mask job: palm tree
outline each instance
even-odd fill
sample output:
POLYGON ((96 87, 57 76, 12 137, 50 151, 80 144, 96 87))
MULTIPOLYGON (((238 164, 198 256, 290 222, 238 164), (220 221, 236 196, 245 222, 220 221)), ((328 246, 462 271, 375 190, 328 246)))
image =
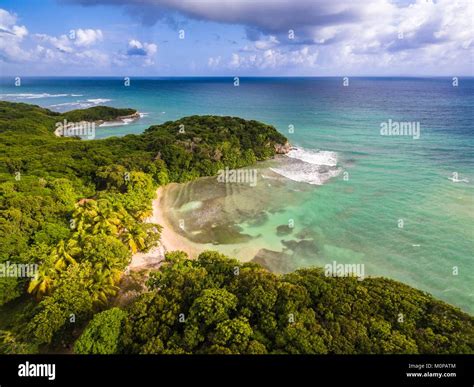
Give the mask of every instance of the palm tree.
POLYGON ((146 241, 148 234, 140 224, 135 223, 127 227, 124 231, 122 235, 122 239, 130 248, 134 255, 137 251, 146 249, 146 241))
POLYGON ((76 203, 76 207, 74 213, 74 217, 84 216, 90 218, 92 218, 96 216, 98 212, 98 204, 96 200, 92 199, 82 199, 76 203))
POLYGON ((120 231, 121 230, 126 227, 127 224, 129 224, 134 221, 134 220, 120 202, 118 205, 113 204, 113 207, 116 214, 121 223, 120 227, 120 231))
POLYGON ((65 244, 64 240, 59 241, 57 245, 53 249, 51 252, 51 257, 54 264, 55 269, 62 270, 70 264, 76 265, 77 263, 73 256, 80 254, 81 250, 77 243, 77 239, 71 238, 65 244))
POLYGON ((105 305, 110 297, 112 297, 116 295, 119 289, 116 285, 120 280, 122 274, 121 271, 115 268, 109 268, 105 265, 101 263, 97 263, 94 267, 94 274, 91 282, 89 288, 94 303, 100 305, 105 305))
POLYGON ((147 209, 145 210, 141 210, 137 212, 137 218, 139 221, 143 221, 152 216, 153 212, 151 209, 147 209))
POLYGON ((106 214, 101 213, 94 218, 94 224, 92 228, 92 234, 96 235, 99 234, 112 235, 116 235, 119 233, 119 229, 120 221, 113 218, 109 218, 106 214))
POLYGON ((116 212, 113 207, 109 201, 105 199, 101 199, 98 203, 99 203, 99 210, 97 214, 93 219, 94 225, 92 230, 93 234, 98 234, 117 235, 121 228, 121 214, 116 212))
POLYGON ((86 234, 88 230, 92 225, 93 219, 97 216, 99 211, 97 201, 90 199, 83 199, 76 203, 76 207, 72 215, 75 224, 74 225, 76 231, 73 235, 76 239, 80 239, 86 234))
POLYGON ((53 286, 54 280, 57 274, 57 273, 49 262, 45 262, 44 264, 40 266, 38 271, 36 275, 30 282, 27 291, 31 294, 37 299, 40 299, 44 296, 50 294, 53 286))

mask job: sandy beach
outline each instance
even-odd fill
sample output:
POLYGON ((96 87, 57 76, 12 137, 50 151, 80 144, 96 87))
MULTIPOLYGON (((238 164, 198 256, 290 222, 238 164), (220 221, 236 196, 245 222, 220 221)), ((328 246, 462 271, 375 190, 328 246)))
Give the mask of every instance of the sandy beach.
POLYGON ((164 194, 167 186, 157 188, 156 197, 152 203, 152 216, 145 221, 148 223, 154 223, 162 226, 161 236, 159 245, 152 249, 146 253, 137 253, 132 256, 132 260, 128 270, 140 270, 148 268, 157 268, 163 260, 165 253, 169 251, 180 250, 185 252, 192 258, 196 258, 201 249, 192 242, 175 232, 173 227, 169 222, 165 215, 166 198, 164 194))

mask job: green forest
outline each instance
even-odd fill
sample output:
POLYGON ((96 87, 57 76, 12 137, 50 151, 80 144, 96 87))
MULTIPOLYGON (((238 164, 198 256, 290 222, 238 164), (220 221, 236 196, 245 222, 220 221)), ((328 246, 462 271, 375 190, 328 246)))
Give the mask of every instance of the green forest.
POLYGON ((277 147, 288 142, 275 128, 260 122, 231 117, 193 116, 152 126, 142 134, 87 141, 72 137, 58 137, 54 135, 55 123, 65 121, 103 121, 134 114, 136 110, 99 107, 62 113, 27 104, 0 102, 0 264, 34 264, 39 268, 36 278, 0 277, 0 354, 70 352, 84 354, 132 353, 153 354, 210 353, 221 354, 406 353, 474 353, 474 318, 456 308, 401 283, 383 278, 327 278, 318 267, 278 276, 253 263, 242 263, 214 252, 204 252, 194 261, 181 252, 169 252, 160 270, 126 275, 126 269, 134 253, 148 250, 159 243, 161 226, 143 222, 151 213, 151 204, 158 186, 217 174, 219 169, 244 167, 275 156, 277 147), (139 289, 137 296, 124 303, 117 302, 121 289, 130 282, 139 289))

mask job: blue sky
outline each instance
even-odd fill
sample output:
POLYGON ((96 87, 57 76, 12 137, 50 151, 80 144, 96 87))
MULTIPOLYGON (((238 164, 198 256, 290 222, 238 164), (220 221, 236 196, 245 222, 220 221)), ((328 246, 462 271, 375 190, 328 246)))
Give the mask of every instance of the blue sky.
POLYGON ((473 1, 467 0, 417 0, 413 1, 367 0, 256 0, 3 0, 0 4, 0 70, 2 75, 38 75, 197 76, 244 75, 267 76, 393 75, 447 76, 474 75, 473 63, 474 51, 473 1))

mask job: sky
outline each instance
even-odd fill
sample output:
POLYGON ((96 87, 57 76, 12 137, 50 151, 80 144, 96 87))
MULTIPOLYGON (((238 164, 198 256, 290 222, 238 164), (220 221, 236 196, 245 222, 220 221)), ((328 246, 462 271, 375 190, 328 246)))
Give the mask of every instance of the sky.
POLYGON ((0 75, 19 76, 304 76, 474 76, 474 0, 253 0, 0 0, 0 75))

